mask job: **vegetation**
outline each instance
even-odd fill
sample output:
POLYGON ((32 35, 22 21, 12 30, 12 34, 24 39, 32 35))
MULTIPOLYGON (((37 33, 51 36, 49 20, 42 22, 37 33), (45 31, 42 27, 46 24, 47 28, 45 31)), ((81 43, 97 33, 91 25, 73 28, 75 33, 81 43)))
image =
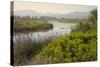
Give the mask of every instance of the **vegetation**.
POLYGON ((44 41, 42 41, 38 39, 40 41, 36 42, 34 41, 36 40, 32 40, 29 36, 27 40, 23 40, 19 39, 20 41, 21 42, 14 43, 14 62, 15 64, 13 65, 24 65, 30 62, 31 58, 32 58, 41 51, 41 48, 50 42, 51 42, 51 40, 53 39, 49 38, 44 41))
MULTIPOLYGON (((46 63, 44 64, 51 63, 59 63, 72 62, 76 62, 89 61, 93 61, 97 59, 96 48, 96 43, 97 45, 96 38, 96 31, 90 30, 92 31, 88 31, 84 33, 82 32, 76 31, 78 32, 73 32, 69 35, 71 36, 65 36, 61 37, 56 40, 53 41, 43 48, 42 49, 42 50, 36 57, 38 61, 37 63, 39 64, 43 64, 46 63), (43 61, 45 62, 42 62, 43 61)), ((36 63, 35 59, 34 61, 33 59, 33 64, 35 60, 35 64, 36 63)))
POLYGON ((97 16, 95 12, 97 11, 95 10, 94 9, 91 13, 91 17, 90 15, 88 18, 81 21, 80 22, 78 26, 75 28, 77 29, 73 29, 73 33, 72 31, 70 35, 66 35, 55 40, 50 43, 46 46, 44 46, 39 54, 35 56, 35 58, 36 60, 33 59, 33 64, 43 64, 54 63, 58 63, 73 62, 80 62, 89 61, 93 61, 97 60, 97 34, 96 34, 97 32, 96 27, 97 19, 96 15, 97 16), (43 61, 45 62, 42 62, 43 61))
POLYGON ((15 18, 14 28, 14 32, 21 32, 34 31, 41 31, 42 30, 43 31, 48 30, 53 28, 53 25, 49 23, 46 22, 48 21, 43 20, 33 19, 29 19, 19 18, 15 18))
POLYGON ((93 10, 92 12, 91 10, 91 15, 87 18, 80 21, 78 25, 73 30, 69 35, 65 35, 60 37, 56 39, 49 39, 44 42, 41 42, 37 44, 37 43, 31 41, 30 39, 23 44, 22 43, 18 44, 14 44, 14 61, 15 65, 19 65, 32 64, 43 64, 58 63, 75 62, 93 61, 97 60, 97 10, 93 10))

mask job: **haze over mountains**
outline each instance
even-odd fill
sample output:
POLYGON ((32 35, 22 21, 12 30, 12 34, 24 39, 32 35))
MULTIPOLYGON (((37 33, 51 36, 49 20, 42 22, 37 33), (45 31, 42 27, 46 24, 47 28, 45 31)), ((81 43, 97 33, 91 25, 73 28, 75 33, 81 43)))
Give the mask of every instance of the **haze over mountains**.
POLYGON ((22 10, 20 11, 15 11, 14 14, 16 16, 37 16, 38 17, 43 16, 47 16, 52 17, 61 18, 74 19, 81 19, 86 17, 90 15, 90 12, 73 12, 69 14, 61 14, 47 13, 42 13, 29 10, 22 10))

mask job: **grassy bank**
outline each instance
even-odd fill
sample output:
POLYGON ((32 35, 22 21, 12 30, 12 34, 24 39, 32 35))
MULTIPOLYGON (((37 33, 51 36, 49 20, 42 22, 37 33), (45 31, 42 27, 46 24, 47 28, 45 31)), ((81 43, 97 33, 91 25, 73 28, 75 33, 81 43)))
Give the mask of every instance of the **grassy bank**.
POLYGON ((22 32, 35 31, 43 31, 48 30, 53 28, 53 25, 49 23, 46 23, 48 22, 44 20, 40 20, 28 19, 15 19, 14 28, 14 32, 22 32))

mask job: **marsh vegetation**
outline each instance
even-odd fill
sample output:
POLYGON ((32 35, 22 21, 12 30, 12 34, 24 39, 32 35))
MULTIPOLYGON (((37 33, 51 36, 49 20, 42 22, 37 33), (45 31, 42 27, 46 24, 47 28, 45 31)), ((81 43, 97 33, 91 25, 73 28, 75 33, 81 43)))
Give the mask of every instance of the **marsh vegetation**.
MULTIPOLYGON (((43 64, 58 63, 75 62, 93 61, 97 60, 97 10, 93 10, 92 12, 91 10, 91 15, 84 19, 78 20, 71 20, 74 21, 70 23, 65 22, 68 20, 57 20, 57 19, 52 21, 43 19, 18 19, 20 18, 15 19, 14 27, 14 31, 12 31, 16 34, 13 36, 14 48, 14 65, 19 65, 36 64, 43 64), (46 30, 48 31, 43 31, 46 30), (75 23, 73 22, 75 21, 75 23), (61 22, 62 21, 64 22, 61 22), (24 33, 21 33, 22 32, 24 33)), ((67 21, 69 22, 69 20, 67 21)))
POLYGON ((17 17, 13 20, 15 21, 14 24, 14 32, 24 32, 37 31, 41 31, 42 30, 43 31, 48 30, 53 28, 53 25, 49 23, 48 24, 46 20, 33 19, 21 18, 17 18, 17 17))

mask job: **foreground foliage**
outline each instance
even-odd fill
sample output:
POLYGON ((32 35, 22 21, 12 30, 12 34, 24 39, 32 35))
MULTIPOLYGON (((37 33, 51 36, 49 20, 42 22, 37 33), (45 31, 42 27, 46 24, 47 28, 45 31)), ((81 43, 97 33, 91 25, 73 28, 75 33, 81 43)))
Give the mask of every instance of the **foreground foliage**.
POLYGON ((96 52, 96 47, 97 49, 96 44, 97 44, 96 39, 96 32, 95 30, 91 30, 86 32, 85 33, 77 31, 78 32, 72 32, 69 36, 65 36, 61 37, 56 40, 52 41, 53 42, 44 47, 40 53, 35 57, 39 59, 36 59, 40 61, 36 62, 40 64, 42 63, 40 62, 45 63, 57 63, 72 62, 76 62, 89 61, 93 61, 97 59, 96 56, 97 55, 96 52), (43 61, 45 62, 42 62, 43 61))
POLYGON ((80 21, 80 22, 75 29, 72 29, 74 30, 70 33, 72 34, 66 35, 57 39, 53 41, 43 48, 42 47, 42 51, 39 54, 35 56, 35 59, 33 59, 33 64, 42 64, 46 63, 44 64, 53 63, 58 63, 73 62, 80 62, 89 61, 93 61, 97 60, 97 24, 96 26, 97 22, 97 17, 95 16, 97 16, 95 12, 97 11, 95 10, 94 9, 91 13, 91 15, 87 18, 80 21))

